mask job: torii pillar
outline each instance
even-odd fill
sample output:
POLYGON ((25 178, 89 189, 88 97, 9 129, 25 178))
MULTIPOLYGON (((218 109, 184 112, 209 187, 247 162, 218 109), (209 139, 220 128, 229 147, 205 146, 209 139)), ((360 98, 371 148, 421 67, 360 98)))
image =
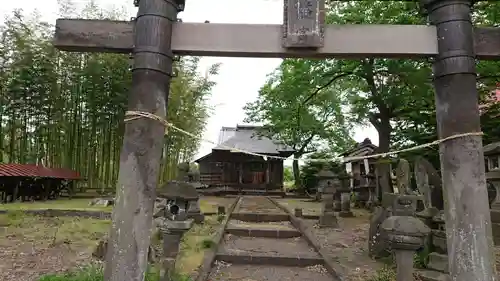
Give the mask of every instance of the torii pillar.
MULTIPOLYGON (((141 117, 126 122, 123 143, 120 158, 120 163, 116 194, 116 203, 113 212, 113 222, 105 265, 104 280, 109 281, 143 281, 148 264, 147 260, 151 234, 153 210, 161 157, 165 128, 159 121, 141 117)), ((134 64, 132 70, 132 87, 129 97, 128 110, 152 113, 162 118, 166 118, 166 110, 172 70, 173 55, 171 48, 172 27, 184 5, 184 0, 136 0, 135 3, 138 8, 134 33, 134 64)))
MULTIPOLYGON (((450 276, 452 281, 496 281, 495 259, 493 248, 491 222, 486 183, 482 139, 480 135, 471 135, 443 141, 440 145, 440 157, 445 203, 445 215, 450 276)), ((471 20, 471 12, 472 0, 420 0, 428 13, 430 22, 436 26, 438 51, 434 64, 434 78, 438 137, 442 139, 459 134, 481 132, 476 84, 476 76, 473 26, 471 20)))

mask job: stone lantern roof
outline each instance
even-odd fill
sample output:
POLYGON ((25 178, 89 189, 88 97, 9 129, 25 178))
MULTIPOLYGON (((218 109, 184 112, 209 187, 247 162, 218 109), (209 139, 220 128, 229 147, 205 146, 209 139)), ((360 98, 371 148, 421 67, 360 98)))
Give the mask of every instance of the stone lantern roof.
POLYGON ((171 200, 186 200, 184 201, 198 200, 199 196, 198 192, 193 184, 187 182, 177 181, 170 181, 163 185, 157 192, 157 197, 161 198, 165 198, 171 200))
POLYGON ((495 142, 484 146, 483 148, 484 154, 484 156, 491 156, 500 155, 500 142, 495 142))

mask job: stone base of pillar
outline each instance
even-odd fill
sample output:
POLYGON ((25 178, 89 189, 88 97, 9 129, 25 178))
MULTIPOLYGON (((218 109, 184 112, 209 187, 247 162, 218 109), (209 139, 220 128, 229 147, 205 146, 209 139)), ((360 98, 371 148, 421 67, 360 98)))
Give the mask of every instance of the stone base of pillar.
POLYGON ((339 227, 337 218, 333 212, 326 212, 322 214, 319 219, 319 227, 322 228, 335 228, 339 227))

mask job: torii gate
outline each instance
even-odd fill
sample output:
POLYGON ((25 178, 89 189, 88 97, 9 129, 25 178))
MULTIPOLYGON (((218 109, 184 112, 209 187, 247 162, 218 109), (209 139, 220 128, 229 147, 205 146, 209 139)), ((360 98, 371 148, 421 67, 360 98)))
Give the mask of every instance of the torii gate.
MULTIPOLYGON (((284 25, 217 24, 213 23, 183 23, 177 21, 177 14, 184 9, 185 0, 134 0, 139 9, 137 16, 132 22, 119 21, 58 19, 56 25, 55 44, 61 51, 134 53, 133 83, 129 101, 129 110, 149 112, 165 119, 167 98, 171 76, 173 55, 245 57, 358 58, 367 57, 406 58, 433 57, 438 134, 441 139, 458 134, 480 132, 475 63, 475 58, 496 59, 500 57, 500 28, 473 28, 470 18, 472 0, 420 0, 433 26, 413 25, 324 25, 324 0, 285 0, 284 25)), ((105 272, 105 281, 142 281, 147 265, 147 254, 164 129, 160 122, 147 118, 140 118, 126 123, 124 141, 120 159, 120 169, 117 187, 117 202, 113 214, 113 225, 105 272)), ((441 166, 446 205, 446 224, 448 240, 450 275, 455 281, 492 281, 496 279, 484 166, 481 137, 472 135, 446 141, 440 144, 441 166)))

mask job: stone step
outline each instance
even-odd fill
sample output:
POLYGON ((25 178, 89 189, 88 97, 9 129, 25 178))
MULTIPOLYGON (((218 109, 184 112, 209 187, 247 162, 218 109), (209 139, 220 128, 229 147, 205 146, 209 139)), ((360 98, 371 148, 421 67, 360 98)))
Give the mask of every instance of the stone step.
POLYGON ((231 215, 231 219, 239 220, 249 222, 264 222, 283 221, 289 221, 289 215, 284 213, 266 214, 251 213, 243 212, 233 212, 231 215))
POLYGON ((230 226, 226 228, 226 233, 228 233, 236 236, 251 237, 274 238, 280 239, 281 238, 285 239, 288 238, 300 237, 301 233, 297 230, 293 229, 271 229, 245 228, 230 226))
POLYGON ((450 275, 439 272, 430 270, 418 270, 417 272, 421 279, 419 280, 426 281, 451 281, 450 275))
POLYGON ((296 256, 273 256, 257 254, 238 254, 219 252, 216 256, 216 260, 221 261, 232 264, 249 265, 259 265, 276 266, 305 267, 312 266, 320 264, 323 265, 324 261, 321 257, 317 256, 298 255, 296 256))
POLYGON ((429 259, 428 268, 437 271, 444 273, 449 273, 449 271, 448 256, 443 254, 439 254, 435 252, 429 254, 429 259))

